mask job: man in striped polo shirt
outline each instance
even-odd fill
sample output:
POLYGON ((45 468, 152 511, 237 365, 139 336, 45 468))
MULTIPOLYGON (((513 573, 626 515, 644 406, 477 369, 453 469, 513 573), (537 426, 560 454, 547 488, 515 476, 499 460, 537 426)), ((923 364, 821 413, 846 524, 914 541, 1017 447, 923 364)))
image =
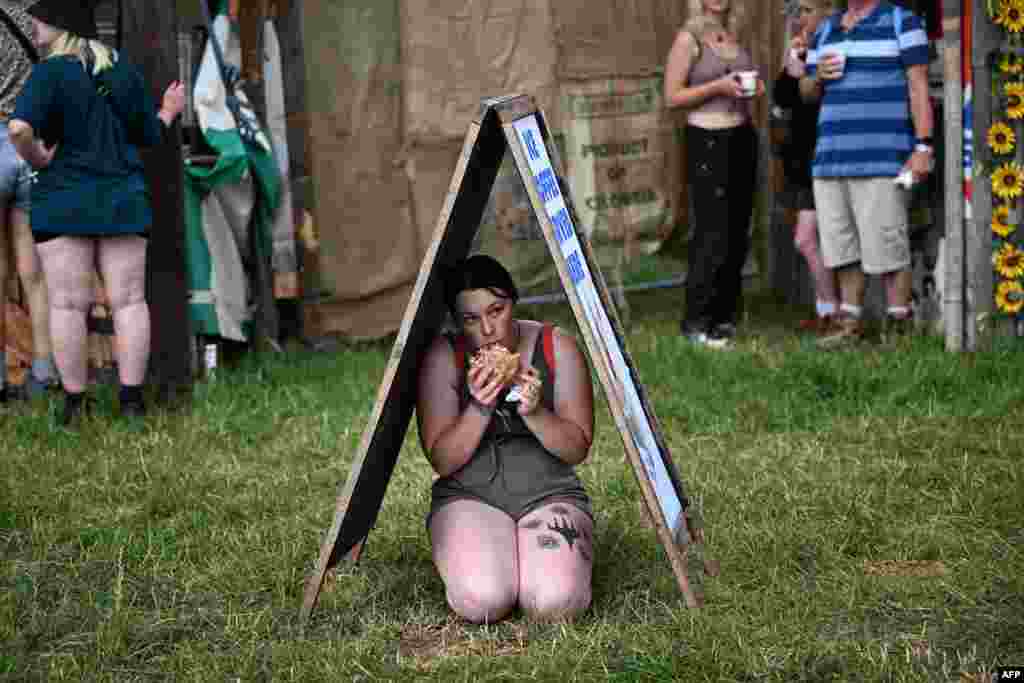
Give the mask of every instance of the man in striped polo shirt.
POLYGON ((843 347, 858 342, 863 336, 862 314, 866 275, 881 275, 886 288, 887 310, 885 330, 896 335, 912 330, 910 251, 908 228, 908 190, 895 182, 905 169, 917 183, 931 173, 933 118, 928 89, 928 39, 922 19, 884 0, 848 0, 848 10, 836 13, 820 24, 808 52, 807 71, 799 86, 804 100, 822 102, 813 170, 814 194, 825 266, 838 269, 841 299, 840 330, 819 342, 825 348, 843 347))

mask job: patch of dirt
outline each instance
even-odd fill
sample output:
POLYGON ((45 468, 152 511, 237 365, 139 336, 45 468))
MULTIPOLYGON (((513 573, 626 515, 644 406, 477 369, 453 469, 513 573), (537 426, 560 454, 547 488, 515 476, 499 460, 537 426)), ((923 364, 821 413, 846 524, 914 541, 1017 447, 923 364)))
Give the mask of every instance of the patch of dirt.
POLYGON ((877 561, 864 561, 864 574, 871 576, 896 577, 938 577, 946 575, 947 569, 942 561, 892 560, 881 560, 877 561))
POLYGON ((442 624, 410 624, 402 627, 399 643, 399 657, 414 659, 418 668, 429 668, 440 660, 453 657, 474 656, 494 657, 499 656, 514 656, 524 654, 528 643, 526 627, 518 624, 508 626, 493 635, 468 630, 464 623, 453 618, 442 624))

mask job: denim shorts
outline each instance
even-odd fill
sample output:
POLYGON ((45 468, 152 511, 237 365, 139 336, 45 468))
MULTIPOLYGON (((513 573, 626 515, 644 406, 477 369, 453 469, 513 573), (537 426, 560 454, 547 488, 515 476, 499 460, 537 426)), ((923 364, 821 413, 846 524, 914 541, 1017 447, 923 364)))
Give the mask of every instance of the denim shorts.
POLYGON ((6 126, 0 123, 0 206, 4 210, 11 208, 23 209, 27 212, 30 208, 30 191, 32 172, 30 166, 18 156, 9 138, 6 126))

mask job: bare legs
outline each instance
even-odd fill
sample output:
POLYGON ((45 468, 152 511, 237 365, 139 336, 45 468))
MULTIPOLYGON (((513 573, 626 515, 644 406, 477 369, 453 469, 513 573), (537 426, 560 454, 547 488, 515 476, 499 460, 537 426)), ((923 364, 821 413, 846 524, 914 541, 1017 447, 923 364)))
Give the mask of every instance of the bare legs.
POLYGON ((6 382, 7 372, 5 351, 6 347, 6 304, 7 296, 6 287, 8 275, 8 269, 7 220, 9 216, 9 212, 0 209, 0 402, 6 401, 6 382))
POLYGON ((493 623, 505 617, 512 611, 518 600, 518 554, 516 548, 516 526, 512 518, 495 508, 473 500, 457 500, 438 509, 431 519, 430 528, 434 562, 445 585, 448 604, 460 616, 474 623, 493 623))
POLYGON ((814 284, 815 295, 818 303, 833 304, 838 310, 839 298, 836 272, 826 268, 819 248, 818 237, 817 215, 815 210, 800 210, 798 214, 794 237, 795 245, 807 262, 814 284))
POLYGON ((887 305, 891 308, 909 308, 911 305, 913 280, 912 272, 908 269, 898 271, 884 274, 882 277, 886 288, 887 305))
POLYGON ((448 603, 457 614, 474 623, 492 623, 506 617, 518 603, 530 617, 541 620, 569 619, 588 608, 591 598, 592 544, 592 522, 587 515, 574 506, 559 502, 548 504, 523 517, 517 524, 504 512, 478 501, 458 500, 438 509, 431 519, 430 530, 434 560, 446 588, 448 603))
POLYGON ((116 338, 115 351, 122 385, 137 386, 144 381, 149 352, 150 334, 149 311, 144 296, 145 251, 146 240, 137 236, 94 238, 62 237, 39 244, 38 248, 45 274, 51 308, 50 323, 55 356, 63 385, 67 392, 75 394, 85 391, 88 379, 86 318, 93 301, 93 269, 97 260, 108 291, 113 312, 116 338))
MULTIPOLYGON (((854 264, 838 269, 841 296, 843 303, 850 304, 858 307, 863 306, 866 286, 866 276, 860 268, 860 263, 854 264)), ((882 280, 885 286, 887 303, 890 308, 899 307, 909 307, 911 300, 912 274, 909 269, 882 274, 882 280)))
MULTIPOLYGON (((12 208, 7 215, 7 224, 0 224, 0 306, 7 299, 6 282, 9 273, 8 260, 8 246, 12 247, 15 264, 24 292, 32 329, 33 376, 39 367, 47 368, 47 373, 52 371, 51 361, 52 349, 50 337, 48 296, 39 257, 30 228, 28 213, 21 208, 12 208), (11 237, 11 245, 5 244, 8 233, 11 237)), ((0 313, 0 350, 6 339, 6 324, 0 313)), ((49 376, 41 376, 36 379, 47 380, 49 376)))
POLYGON ((86 238, 63 237, 39 244, 38 248, 44 271, 49 295, 51 337, 54 348, 54 355, 64 389, 70 394, 80 394, 86 390, 88 377, 86 317, 92 302, 92 270, 94 259, 94 241, 86 238))
POLYGON ((540 620, 570 619, 586 610, 591 603, 591 584, 593 553, 592 536, 592 522, 590 517, 573 505, 557 502, 542 507, 520 519, 517 531, 520 581, 519 586, 519 601, 523 610, 533 618, 540 620))
POLYGON ((101 274, 107 290, 114 321, 115 335, 115 358, 117 362, 121 386, 140 386, 144 382, 149 358, 151 325, 148 305, 145 299, 146 239, 136 236, 103 238, 99 243, 99 263, 101 274))
POLYGON ((48 360, 52 354, 49 324, 49 306, 45 282, 38 252, 32 235, 27 212, 15 208, 11 213, 11 221, 16 265, 20 280, 25 292, 32 327, 33 357, 37 360, 48 360))
POLYGON ((861 268, 859 262, 837 269, 842 304, 856 306, 858 309, 863 306, 866 287, 866 277, 861 268))

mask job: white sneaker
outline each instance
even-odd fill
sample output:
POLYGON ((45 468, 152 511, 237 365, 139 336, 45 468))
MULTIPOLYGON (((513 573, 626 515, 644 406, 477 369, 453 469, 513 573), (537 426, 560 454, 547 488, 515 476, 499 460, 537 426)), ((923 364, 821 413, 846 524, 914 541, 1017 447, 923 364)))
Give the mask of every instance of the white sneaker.
POLYGON ((710 348, 723 350, 731 348, 733 346, 733 342, 729 337, 712 334, 713 335, 705 335, 705 345, 710 348))
POLYGON ((721 350, 731 347, 732 343, 728 338, 715 336, 710 336, 704 332, 693 332, 683 335, 691 342, 708 348, 721 350))

